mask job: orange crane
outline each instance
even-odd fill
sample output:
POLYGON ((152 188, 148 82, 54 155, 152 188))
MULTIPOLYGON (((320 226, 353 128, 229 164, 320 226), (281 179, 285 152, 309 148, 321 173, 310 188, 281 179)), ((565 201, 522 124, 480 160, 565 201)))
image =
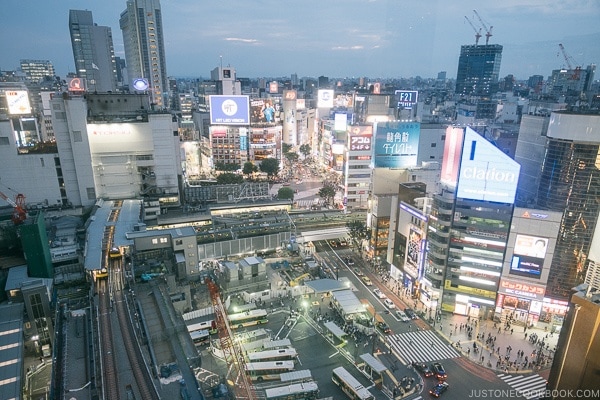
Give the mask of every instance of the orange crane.
POLYGON ((218 285, 212 279, 207 279, 207 284, 211 298, 215 316, 215 321, 218 332, 220 342, 224 355, 225 361, 230 368, 234 379, 238 379, 232 385, 236 399, 256 400, 257 396, 250 378, 246 373, 246 363, 243 352, 238 343, 234 341, 233 334, 229 325, 226 313, 221 299, 218 285))
POLYGON ((581 66, 577 66, 573 69, 572 61, 574 62, 571 56, 569 56, 566 52, 562 43, 560 43, 559 46, 560 49, 569 71, 574 71, 572 75, 571 74, 570 79, 574 80, 578 80, 580 75, 581 70, 581 66))
POLYGON ((479 14, 476 10, 473 10, 475 14, 480 22, 482 26, 486 32, 485 37, 486 35, 486 45, 488 45, 490 37, 492 36, 492 30, 493 26, 490 26, 489 29, 488 29, 486 24, 483 21, 479 14))
POLYGON ((472 22, 466 15, 465 18, 469 23, 475 32, 476 45, 478 45, 479 40, 481 37, 482 36, 481 33, 482 28, 480 27, 478 31, 477 29, 472 22))
POLYGON ((0 191, 0 197, 9 203, 13 208, 13 213, 11 219, 15 225, 19 225, 25 221, 27 217, 27 213, 25 210, 25 196, 19 193, 15 197, 15 201, 14 201, 6 195, 0 191))

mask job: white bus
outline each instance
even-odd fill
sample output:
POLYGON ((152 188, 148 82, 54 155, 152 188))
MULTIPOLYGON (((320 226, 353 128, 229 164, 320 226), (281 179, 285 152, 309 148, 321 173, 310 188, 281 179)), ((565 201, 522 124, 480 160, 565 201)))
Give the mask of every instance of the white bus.
POLYGON ((350 399, 355 400, 375 400, 374 396, 352 375, 343 367, 337 367, 332 372, 332 380, 350 399))
POLYGON ((296 350, 293 348, 284 348, 286 349, 269 350, 256 352, 248 354, 248 359, 250 362, 269 361, 292 360, 296 360, 298 355, 296 350))
POLYGON ((261 382, 265 380, 279 380, 282 373, 289 372, 294 370, 294 362, 287 360, 285 361, 257 362, 250 362, 245 365, 246 371, 253 381, 261 382))
POLYGON ((316 381, 311 381, 307 382, 299 383, 283 386, 265 389, 266 398, 269 400, 314 400, 318 398, 319 390, 316 381))
POLYGON ((235 329, 260 324, 264 324, 268 322, 267 316, 268 312, 264 309, 254 309, 234 314, 228 315, 229 322, 232 329, 235 329))
POLYGON ((195 331, 204 330, 208 330, 210 334, 214 334, 218 332, 217 331, 216 324, 214 320, 207 320, 209 321, 205 321, 189 325, 187 325, 187 330, 191 333, 195 331))
POLYGON ((210 332, 207 330, 196 330, 189 333, 193 342, 196 346, 200 346, 209 344, 210 342, 210 332))

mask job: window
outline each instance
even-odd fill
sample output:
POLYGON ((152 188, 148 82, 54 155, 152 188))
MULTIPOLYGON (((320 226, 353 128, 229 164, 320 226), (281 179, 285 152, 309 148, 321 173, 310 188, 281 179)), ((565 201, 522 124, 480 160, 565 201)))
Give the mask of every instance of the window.
POLYGON ((437 143, 433 142, 435 143, 431 143, 431 147, 433 148, 437 147, 437 143))
POLYGON ((82 136, 81 131, 74 131, 72 132, 73 136, 73 141, 76 142, 82 142, 82 136))
POLYGON ((93 187, 89 188, 86 188, 87 198, 88 200, 92 200, 96 199, 95 190, 95 188, 93 187))
POLYGON ((0 137, 0 145, 7 145, 11 144, 9 142, 9 138, 7 137, 0 137))
POLYGON ((183 245, 183 240, 181 239, 177 239, 175 242, 176 245, 183 245))

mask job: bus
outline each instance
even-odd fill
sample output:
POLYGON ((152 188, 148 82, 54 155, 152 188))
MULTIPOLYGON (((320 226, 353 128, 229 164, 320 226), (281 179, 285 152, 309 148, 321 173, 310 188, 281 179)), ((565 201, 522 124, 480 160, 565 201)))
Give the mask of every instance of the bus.
POLYGON ((375 400, 374 396, 352 375, 343 367, 337 367, 332 372, 332 380, 350 399, 355 400, 375 400))
POLYGON ((283 361, 255 362, 246 363, 245 368, 247 373, 253 381, 261 382, 265 380, 279 380, 282 373, 289 372, 294 370, 294 362, 289 360, 283 361))
POLYGON ((208 330, 210 334, 215 334, 217 333, 217 329, 216 324, 214 320, 207 320, 209 321, 205 321, 189 325, 187 325, 188 332, 191 333, 195 331, 204 330, 208 330))
POLYGON ((250 362, 267 361, 292 360, 296 360, 298 355, 296 350, 293 348, 284 348, 286 349, 269 350, 256 352, 248 354, 248 359, 250 362))
POLYGON ((260 324, 264 324, 268 322, 267 315, 267 311, 264 309, 254 309, 239 313, 228 315, 229 322, 232 329, 240 328, 260 324))
POLYGON ((196 346, 201 346, 206 345, 210 343, 210 332, 207 330, 196 330, 189 333, 193 342, 196 346))
POLYGON ((284 386, 269 388, 265 389, 266 399, 271 400, 314 400, 318 398, 319 390, 316 381, 308 381, 310 382, 298 383, 284 386))

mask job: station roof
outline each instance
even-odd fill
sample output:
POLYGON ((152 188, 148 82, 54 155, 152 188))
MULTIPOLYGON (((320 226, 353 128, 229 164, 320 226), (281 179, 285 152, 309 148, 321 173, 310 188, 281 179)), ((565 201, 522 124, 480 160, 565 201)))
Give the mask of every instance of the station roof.
POLYGON ((360 355, 360 358, 374 371, 379 374, 387 370, 387 367, 381 362, 372 355, 368 353, 367 353, 360 355))
POLYGON ((363 304, 356 296, 352 290, 340 290, 332 293, 332 297, 336 300, 345 315, 359 313, 364 312, 365 308, 363 304))
POLYGON ((327 321, 324 325, 331 333, 339 339, 342 340, 346 334, 343 330, 332 321, 327 321))
POLYGON ((316 279, 318 280, 306 281, 305 280, 304 284, 315 291, 315 293, 323 293, 344 290, 342 289, 346 289, 342 282, 332 279, 316 279))

